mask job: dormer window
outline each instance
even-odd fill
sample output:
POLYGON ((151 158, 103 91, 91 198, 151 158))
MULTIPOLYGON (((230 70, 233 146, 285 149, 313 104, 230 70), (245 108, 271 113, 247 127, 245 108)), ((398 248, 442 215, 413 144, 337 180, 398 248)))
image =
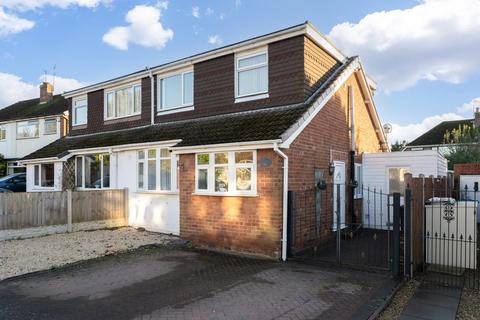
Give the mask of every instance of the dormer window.
POLYGON ((136 84, 127 86, 119 88, 112 89, 105 92, 105 119, 107 120, 137 115, 141 113, 141 83, 136 84))
POLYGON ((168 111, 174 109, 187 108, 190 110, 193 105, 193 92, 194 76, 192 70, 186 71, 168 75, 163 77, 159 76, 158 81, 158 112, 168 111))
POLYGON ((79 125, 83 125, 87 123, 87 96, 83 96, 78 98, 74 98, 72 102, 72 125, 75 126, 79 125))
POLYGON ((235 74, 235 92, 236 102, 240 102, 254 99, 267 98, 268 96, 268 56, 267 51, 258 51, 254 53, 240 54, 236 56, 235 74))

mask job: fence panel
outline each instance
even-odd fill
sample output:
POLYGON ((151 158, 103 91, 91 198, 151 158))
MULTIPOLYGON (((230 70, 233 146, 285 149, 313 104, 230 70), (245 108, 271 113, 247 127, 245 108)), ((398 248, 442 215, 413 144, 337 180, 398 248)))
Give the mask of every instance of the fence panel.
POLYGON ((125 192, 122 190, 93 190, 87 191, 72 192, 72 217, 73 223, 118 219, 125 219, 125 213, 124 207, 125 199, 125 192))

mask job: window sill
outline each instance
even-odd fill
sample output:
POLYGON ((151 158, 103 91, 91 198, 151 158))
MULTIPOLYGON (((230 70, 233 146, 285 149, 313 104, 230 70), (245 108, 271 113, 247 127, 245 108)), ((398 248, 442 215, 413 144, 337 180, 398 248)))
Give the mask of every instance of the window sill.
POLYGON ((55 135, 58 133, 56 132, 52 133, 44 133, 44 135, 55 135))
POLYGON ((40 137, 38 136, 36 137, 29 137, 21 138, 17 137, 16 140, 26 140, 37 139, 40 137))
POLYGON ((256 193, 249 194, 235 193, 225 193, 205 192, 201 192, 197 191, 197 192, 192 193, 192 195, 201 196, 207 196, 226 197, 257 197, 260 196, 256 193))
POLYGON ((354 196, 354 200, 362 200, 363 198, 363 196, 354 196))
POLYGON ((84 124, 72 124, 72 130, 79 129, 85 129, 87 128, 87 124, 86 123, 84 124))
POLYGON ((108 118, 104 118, 104 123, 107 124, 120 122, 127 121, 131 121, 140 120, 141 118, 141 113, 136 113, 134 114, 120 117, 108 118))
POLYGON ((142 190, 138 190, 133 193, 142 194, 159 195, 179 195, 179 192, 177 191, 154 191, 142 190))
POLYGON ((34 191, 54 191, 55 189, 55 187, 43 187, 35 186, 31 189, 34 191))
POLYGON ((163 110, 157 111, 157 115, 159 116, 171 114, 181 112, 191 111, 194 110, 194 106, 193 105, 191 106, 187 106, 179 107, 163 110))
POLYGON ((269 98, 269 94, 267 93, 261 93, 263 94, 258 94, 246 96, 238 97, 235 98, 235 103, 238 103, 251 101, 256 100, 269 98))

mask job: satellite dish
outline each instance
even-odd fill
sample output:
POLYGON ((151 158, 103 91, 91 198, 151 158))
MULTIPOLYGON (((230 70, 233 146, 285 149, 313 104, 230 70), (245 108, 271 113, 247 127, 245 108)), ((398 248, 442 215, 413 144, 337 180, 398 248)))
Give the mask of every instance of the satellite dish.
POLYGON ((386 134, 388 134, 392 132, 392 125, 388 123, 386 123, 383 125, 383 129, 386 134))

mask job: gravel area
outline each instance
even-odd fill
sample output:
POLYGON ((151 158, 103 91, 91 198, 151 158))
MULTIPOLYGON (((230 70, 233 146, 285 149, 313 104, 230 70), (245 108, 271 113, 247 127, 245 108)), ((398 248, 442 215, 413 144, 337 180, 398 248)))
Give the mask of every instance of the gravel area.
POLYGON ((388 306, 384 309, 377 319, 380 320, 393 320, 400 319, 401 314, 404 309, 407 305, 410 299, 413 295, 415 290, 421 283, 421 279, 412 279, 403 285, 403 287, 399 289, 388 306))
POLYGON ((14 276, 41 270, 45 270, 75 262, 99 257, 123 251, 135 249, 141 246, 152 244, 166 244, 177 238, 177 237, 137 230, 132 228, 121 228, 110 230, 102 230, 51 235, 43 237, 20 240, 0 241, 0 280, 14 276))
POLYGON ((470 289, 464 288, 462 294, 462 295, 458 309, 457 315, 457 319, 464 320, 475 320, 480 318, 480 292, 470 289))

